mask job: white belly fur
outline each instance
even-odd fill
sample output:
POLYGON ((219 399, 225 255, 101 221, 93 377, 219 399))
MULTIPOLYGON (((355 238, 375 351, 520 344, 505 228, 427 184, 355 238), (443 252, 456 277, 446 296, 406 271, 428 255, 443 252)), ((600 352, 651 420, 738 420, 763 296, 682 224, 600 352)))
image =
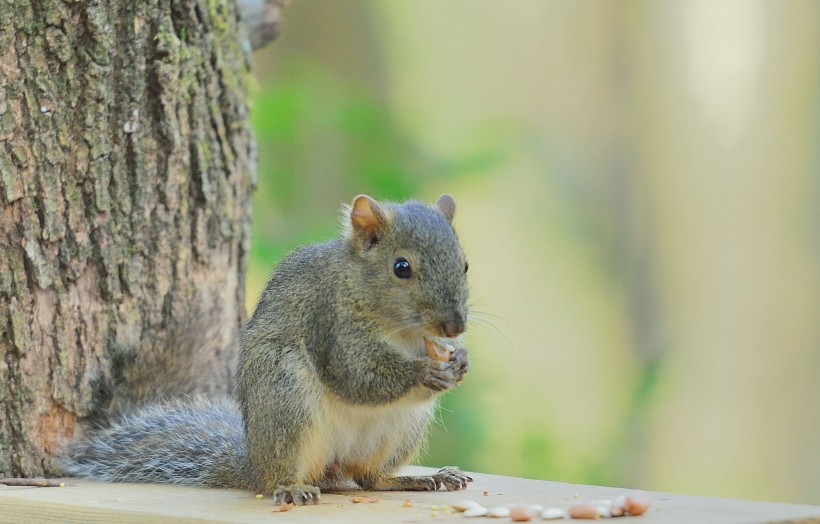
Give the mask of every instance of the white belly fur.
POLYGON ((418 432, 418 428, 426 426, 436 407, 437 395, 431 396, 429 390, 420 389, 391 404, 379 406, 367 406, 351 404, 328 392, 322 395, 321 414, 316 420, 314 438, 319 441, 313 450, 319 454, 314 459, 323 462, 323 469, 335 464, 343 466, 350 464, 368 464, 373 468, 375 457, 382 456, 386 459, 393 456, 393 452, 403 445, 410 434, 418 432))

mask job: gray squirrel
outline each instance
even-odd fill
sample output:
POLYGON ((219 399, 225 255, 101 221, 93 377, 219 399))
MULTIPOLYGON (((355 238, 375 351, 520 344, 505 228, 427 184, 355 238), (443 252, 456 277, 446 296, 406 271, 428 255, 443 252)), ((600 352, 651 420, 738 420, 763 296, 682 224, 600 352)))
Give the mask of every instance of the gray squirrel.
POLYGON ((168 483, 242 489, 272 495, 275 503, 318 504, 321 490, 352 481, 365 490, 463 490, 472 479, 453 466, 428 476, 395 476, 395 472, 414 458, 422 446, 440 394, 459 385, 469 369, 468 353, 460 344, 467 323, 467 262, 452 225, 456 205, 449 195, 441 196, 434 207, 413 201, 402 204, 380 203, 361 194, 346 211, 345 230, 340 239, 298 249, 286 257, 272 275, 255 311, 243 329, 233 398, 178 400, 144 407, 123 417, 113 424, 69 446, 62 464, 69 475, 107 481, 168 483), (453 348, 448 360, 435 359, 428 353, 431 339, 453 348))

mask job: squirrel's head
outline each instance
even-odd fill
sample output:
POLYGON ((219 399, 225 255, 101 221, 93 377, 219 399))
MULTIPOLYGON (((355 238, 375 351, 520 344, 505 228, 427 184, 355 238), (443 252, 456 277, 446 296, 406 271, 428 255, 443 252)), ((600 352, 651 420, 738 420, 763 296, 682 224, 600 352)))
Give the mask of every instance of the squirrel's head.
POLYGON ((452 225, 456 204, 450 195, 441 196, 434 207, 417 202, 408 202, 403 204, 379 203, 364 194, 356 197, 347 214, 348 225, 346 237, 349 244, 349 252, 368 293, 360 298, 360 307, 369 309, 391 334, 411 338, 429 336, 450 338, 459 336, 466 330, 468 288, 466 275, 468 264, 452 225))

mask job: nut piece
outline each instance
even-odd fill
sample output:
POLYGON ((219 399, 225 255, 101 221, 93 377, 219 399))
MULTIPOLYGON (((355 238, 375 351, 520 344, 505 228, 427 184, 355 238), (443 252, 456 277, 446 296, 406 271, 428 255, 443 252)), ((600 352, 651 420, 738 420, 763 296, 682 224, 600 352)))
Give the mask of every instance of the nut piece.
POLYGON ((625 507, 626 503, 626 496, 621 495, 616 497, 611 506, 610 510, 612 517, 619 517, 624 515, 626 511, 625 507))
POLYGON ((462 512, 470 509, 483 507, 478 503, 471 500, 463 500, 452 504, 452 508, 457 511, 462 512))
POLYGON ((380 501, 380 499, 375 497, 369 497, 355 496, 350 499, 352 503, 356 504, 361 503, 375 503, 380 501))
POLYGON ((519 505, 511 508, 510 513, 510 518, 514 521, 522 522, 527 521, 534 519, 536 515, 536 511, 531 506, 525 505, 519 505))
POLYGON ((508 507, 501 506, 499 507, 493 507, 488 510, 487 516, 497 518, 505 518, 511 516, 511 509, 508 507))
POLYGON ((646 512, 651 505, 652 498, 648 493, 638 492, 626 497, 624 508, 629 515, 640 515, 646 512))
POLYGON ((445 345, 442 345, 424 336, 424 341, 427 352, 431 359, 440 362, 449 362, 452 358, 454 350, 450 347, 445 345))
POLYGON ((547 520, 562 519, 568 516, 567 512, 563 510, 558 508, 554 508, 550 507, 551 508, 545 508, 542 513, 542 519, 547 520))
POLYGON ((571 518, 578 519, 597 519, 601 517, 598 506, 591 504, 576 504, 569 508, 568 514, 571 518))
POLYGON ((484 507, 479 505, 480 506, 473 507, 468 509, 463 512, 463 517, 482 517, 488 515, 488 509, 484 507))

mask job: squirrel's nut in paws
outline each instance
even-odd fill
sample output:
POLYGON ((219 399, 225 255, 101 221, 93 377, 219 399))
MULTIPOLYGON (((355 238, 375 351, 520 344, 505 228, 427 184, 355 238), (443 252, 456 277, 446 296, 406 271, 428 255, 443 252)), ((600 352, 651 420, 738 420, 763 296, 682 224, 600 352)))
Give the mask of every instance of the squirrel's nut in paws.
POLYGON ((432 360, 440 362, 448 362, 453 359, 454 348, 448 345, 442 345, 426 337, 424 337, 425 346, 428 354, 432 360))

